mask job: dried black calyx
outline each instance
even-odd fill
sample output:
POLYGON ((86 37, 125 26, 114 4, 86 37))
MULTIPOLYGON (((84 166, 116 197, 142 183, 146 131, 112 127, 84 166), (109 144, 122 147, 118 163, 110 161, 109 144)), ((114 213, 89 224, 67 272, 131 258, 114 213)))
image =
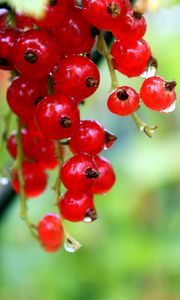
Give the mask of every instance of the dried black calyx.
POLYGON ((154 67, 156 70, 158 67, 158 63, 156 58, 152 57, 150 57, 150 59, 148 63, 149 68, 150 67, 154 67))
POLYGON ((28 63, 32 64, 36 63, 38 59, 37 55, 32 51, 28 51, 24 54, 24 58, 28 63))
POLYGON ((117 137, 113 134, 107 130, 103 131, 105 132, 105 138, 106 144, 112 143, 113 145, 113 141, 114 143, 117 139, 117 137))
POLYGON ((9 66, 9 62, 6 58, 2 57, 0 57, 0 65, 6 67, 8 67, 9 66))
POLYGON ((173 81, 167 81, 165 82, 165 86, 166 90, 171 91, 172 91, 177 84, 175 80, 171 80, 173 81))
POLYGON ((115 3, 114 2, 110 3, 107 7, 107 12, 113 16, 111 17, 117 17, 120 13, 120 7, 115 3))
POLYGON ((85 172, 85 176, 90 179, 93 179, 98 178, 99 174, 99 172, 98 171, 91 168, 87 168, 85 172))
POLYGON ((50 6, 54 6, 57 5, 58 1, 59 0, 50 0, 49 3, 50 6))
POLYGON ((117 92, 117 96, 119 100, 123 101, 127 100, 129 96, 126 90, 127 89, 123 89, 117 92))
POLYGON ((133 15, 136 19, 140 20, 142 17, 142 13, 141 13, 137 11, 133 11, 133 15))
POLYGON ((72 125, 72 120, 68 117, 62 117, 59 122, 60 125, 64 128, 70 128, 72 125))
POLYGON ((94 25, 91 29, 91 37, 94 38, 98 35, 99 35, 99 31, 100 33, 99 29, 97 29, 94 25))
POLYGON ((95 208, 90 208, 92 209, 88 209, 86 213, 84 221, 85 220, 88 222, 92 222, 96 220, 98 218, 97 215, 95 208))
POLYGON ((88 77, 86 80, 86 86, 89 87, 97 87, 98 85, 98 81, 94 79, 92 78, 94 77, 88 77))

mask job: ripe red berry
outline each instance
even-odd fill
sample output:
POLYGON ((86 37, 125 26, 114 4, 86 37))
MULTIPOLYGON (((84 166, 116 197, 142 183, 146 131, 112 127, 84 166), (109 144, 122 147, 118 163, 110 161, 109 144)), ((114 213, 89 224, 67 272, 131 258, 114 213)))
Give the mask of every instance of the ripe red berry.
POLYGON ((15 78, 11 81, 9 86, 7 90, 7 100, 9 105, 13 112, 15 112, 19 117, 26 118, 32 118, 34 117, 34 113, 37 101, 47 95, 47 81, 46 79, 42 79, 38 82, 34 80, 25 78, 21 75, 15 78))
POLYGON ((126 14, 121 17, 115 25, 112 31, 113 31, 113 35, 114 35, 116 39, 127 42, 136 41, 142 38, 144 35, 146 31, 146 27, 147 27, 145 19, 142 14, 132 10, 128 10, 126 14))
POLYGON ((122 17, 122 15, 126 12, 127 8, 126 1, 122 0, 83 0, 82 3, 82 12, 86 19, 93 25, 100 29, 107 30, 111 30, 115 21, 116 20, 122 17))
POLYGON ((68 220, 72 222, 75 222, 86 221, 86 219, 93 221, 98 218, 97 217, 96 212, 94 206, 93 198, 92 194, 88 193, 84 193, 71 191, 67 191, 61 198, 59 202, 59 209, 61 214, 63 218, 68 220))
POLYGON ((63 55, 67 55, 78 54, 85 52, 90 52, 95 40, 93 35, 92 28, 92 27, 86 20, 83 16, 80 8, 74 8, 74 9, 68 12, 68 13, 63 20, 62 24, 60 26, 59 24, 51 29, 51 30, 57 41, 57 42, 60 46, 60 51, 63 55))
POLYGON ((62 244, 64 236, 64 234, 63 229, 60 217, 57 215, 52 213, 48 213, 41 219, 38 225, 38 236, 40 241, 47 252, 53 252, 59 249, 59 248, 62 244))
POLYGON ((49 0, 49 2, 45 10, 45 15, 44 17, 40 19, 36 19, 35 22, 39 27, 52 27, 56 25, 64 19, 66 13, 67 5, 67 0, 49 0))
MULTIPOLYGON (((25 185, 25 192, 27 197, 35 197, 40 195, 45 190, 47 183, 47 176, 43 169, 37 164, 35 163, 23 163, 23 173, 25 185)), ((11 174, 11 181, 13 189, 17 192, 15 193, 20 193, 20 186, 19 182, 17 169, 13 169, 12 173, 11 174)))
POLYGON ((42 134, 50 139, 62 139, 71 137, 77 129, 79 125, 79 111, 76 105, 72 100, 63 95, 56 94, 54 95, 48 96, 41 100, 37 106, 35 112, 35 121, 38 127, 42 134))
MULTIPOLYGON (((32 139, 33 139, 33 136, 29 134, 28 130, 24 128, 22 130, 21 128, 22 143, 23 155, 24 155, 26 159, 31 160, 33 159, 32 154, 32 149, 34 149, 34 143, 32 139)), ((17 153, 17 132, 15 131, 8 137, 7 144, 7 149, 9 153, 12 157, 12 158, 16 159, 17 153)))
POLYGON ((99 173, 99 175, 92 188, 91 191, 94 194, 104 194, 110 190, 114 184, 116 179, 114 171, 111 165, 108 160, 103 157, 95 156, 94 158, 94 162, 96 163, 99 173))
POLYGON ((114 42, 111 53, 113 57, 113 61, 115 69, 116 69, 125 75, 129 77, 132 77, 141 75, 146 69, 149 61, 151 57, 151 53, 150 48, 146 41, 145 41, 141 39, 137 41, 129 43, 123 43, 122 41, 118 40, 114 42))
POLYGON ((107 104, 108 108, 112 113, 122 116, 126 116, 136 111, 138 107, 140 102, 140 98, 138 93, 133 89, 131 87, 125 86, 121 86, 123 87, 119 87, 109 96, 107 104))
POLYGON ((176 98, 176 94, 175 90, 176 82, 174 81, 166 81, 162 78, 157 76, 153 76, 145 80, 142 85, 140 92, 140 96, 144 104, 149 108, 153 110, 161 111, 167 109, 174 102, 176 98))
POLYGON ((105 145, 105 134, 104 129, 101 124, 96 121, 92 120, 84 120, 80 122, 80 125, 78 129, 72 137, 69 144, 71 149, 73 153, 79 153, 84 152, 93 155, 97 154, 103 150, 105 145))
POLYGON ((98 170, 93 160, 92 156, 89 155, 84 153, 85 154, 78 154, 74 156, 64 163, 61 169, 60 176, 60 178, 65 187, 70 190, 75 191, 81 192, 85 191, 86 192, 90 190, 97 179, 99 174, 98 170))
POLYGON ((95 92, 99 85, 100 77, 99 72, 96 65, 92 61, 86 57, 75 55, 76 56, 71 56, 60 61, 59 65, 53 75, 55 82, 55 93, 61 93, 67 96, 81 100, 91 95, 95 92))
POLYGON ((13 53, 13 61, 15 66, 19 72, 23 75, 28 78, 40 78, 46 76, 53 68, 59 59, 58 48, 55 40, 49 33, 44 30, 39 30, 31 29, 21 33, 15 45, 13 53))
POLYGON ((0 31, 0 69, 9 70, 13 70, 14 68, 13 61, 12 63, 13 57, 12 58, 13 53, 13 49, 17 38, 19 33, 17 32, 19 31, 9 28, 0 31))

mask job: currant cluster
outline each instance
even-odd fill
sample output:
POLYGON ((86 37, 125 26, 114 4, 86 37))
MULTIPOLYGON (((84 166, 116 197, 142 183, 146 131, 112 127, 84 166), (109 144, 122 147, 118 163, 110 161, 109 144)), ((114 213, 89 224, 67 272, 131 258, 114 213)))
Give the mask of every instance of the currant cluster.
POLYGON ((94 195, 107 193, 115 182, 115 173, 110 163, 103 157, 99 156, 100 152, 111 147, 117 138, 95 120, 80 120, 80 106, 90 96, 95 93, 100 83, 100 75, 97 67, 91 59, 92 50, 95 45, 102 56, 106 58, 111 76, 113 91, 107 100, 107 106, 111 112, 121 116, 131 115, 139 127, 143 127, 144 131, 150 136, 154 128, 142 123, 135 114, 140 105, 141 99, 148 108, 162 112, 170 108, 175 101, 175 81, 166 81, 158 76, 149 76, 149 70, 157 67, 156 61, 153 57, 148 43, 142 39, 146 31, 146 21, 140 9, 134 9, 128 0, 82 0, 81 5, 72 0, 50 0, 41 19, 37 19, 11 10, 0 9, 0 69, 11 71, 11 78, 7 92, 7 102, 11 111, 18 117, 18 123, 17 130, 11 133, 7 140, 7 148, 15 163, 11 171, 11 183, 15 191, 20 194, 21 202, 21 215, 31 230, 32 234, 36 236, 46 251, 50 252, 57 251, 64 241, 74 245, 74 241, 65 230, 61 220, 65 219, 74 222, 93 222, 97 217, 94 200, 94 195), (35 197, 41 194, 46 188, 48 180, 47 171, 58 167, 58 176, 54 187, 57 197, 56 203, 60 214, 49 213, 43 217, 37 226, 30 222, 27 212, 27 198, 35 197), (139 93, 129 86, 120 86, 115 73, 115 69, 128 77, 133 77, 142 75, 146 76, 139 93), (110 51, 105 41, 103 31, 111 31, 115 39, 110 51), (72 157, 65 161, 65 145, 71 150, 72 157), (60 189, 61 182, 67 190, 62 196, 60 189))

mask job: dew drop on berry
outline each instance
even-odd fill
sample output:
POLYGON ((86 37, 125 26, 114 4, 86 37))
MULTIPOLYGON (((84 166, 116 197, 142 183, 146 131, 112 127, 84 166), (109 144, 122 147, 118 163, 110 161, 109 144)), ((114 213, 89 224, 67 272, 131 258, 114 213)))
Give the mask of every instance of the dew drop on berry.
POLYGON ((72 239, 66 238, 64 245, 64 249, 68 252, 70 253, 74 253, 81 248, 81 244, 77 241, 76 240, 71 238, 72 239))
POLYGON ((176 107, 176 101, 174 101, 169 107, 165 109, 160 111, 160 113, 162 113, 166 114, 170 113, 174 111, 176 107))

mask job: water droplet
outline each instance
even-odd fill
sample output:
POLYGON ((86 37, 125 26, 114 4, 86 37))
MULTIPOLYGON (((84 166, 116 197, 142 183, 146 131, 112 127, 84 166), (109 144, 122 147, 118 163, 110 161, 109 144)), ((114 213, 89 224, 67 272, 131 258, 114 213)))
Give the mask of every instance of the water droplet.
POLYGON ((97 214, 95 208, 92 208, 88 210, 83 221, 86 223, 90 223, 96 220, 97 218, 97 214))
POLYGON ((81 248, 81 244, 79 242, 72 238, 66 238, 64 245, 64 249, 68 252, 70 253, 74 253, 81 248))
POLYGON ((160 111, 160 113, 165 113, 166 114, 170 113, 174 111, 176 107, 176 101, 174 101, 169 107, 165 109, 160 111))
POLYGON ((149 66, 147 70, 139 76, 141 76, 141 77, 146 79, 156 75, 156 73, 157 69, 153 66, 149 66))
POLYGON ((7 184, 8 186, 9 180, 9 179, 5 177, 1 177, 0 180, 0 185, 6 186, 7 184))

